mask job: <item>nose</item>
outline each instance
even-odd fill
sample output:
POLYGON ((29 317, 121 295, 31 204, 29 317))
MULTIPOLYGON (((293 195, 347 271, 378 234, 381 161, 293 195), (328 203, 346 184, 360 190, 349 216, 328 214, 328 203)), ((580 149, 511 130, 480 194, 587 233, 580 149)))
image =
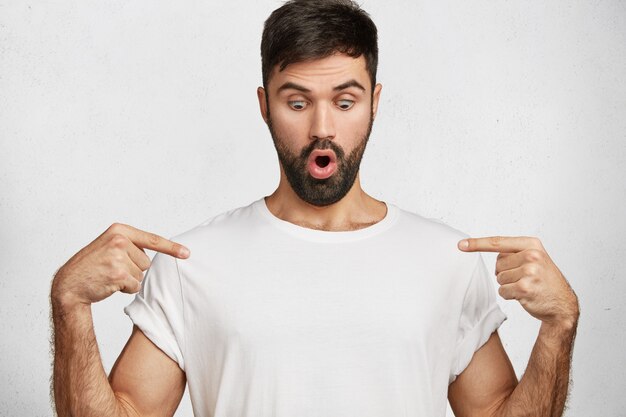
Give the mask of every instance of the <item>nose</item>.
POLYGON ((321 104, 316 106, 312 116, 313 118, 311 125, 310 136, 311 140, 322 139, 333 139, 335 136, 335 129, 332 110, 328 105, 321 104))

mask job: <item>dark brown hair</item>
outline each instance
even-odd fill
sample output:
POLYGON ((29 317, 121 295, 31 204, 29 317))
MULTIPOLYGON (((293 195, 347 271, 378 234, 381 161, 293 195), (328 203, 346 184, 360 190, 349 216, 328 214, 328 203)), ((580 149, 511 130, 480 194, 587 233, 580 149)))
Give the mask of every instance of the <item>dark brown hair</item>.
POLYGON ((274 67, 278 65, 281 72, 286 66, 292 63, 324 58, 338 52, 357 58, 363 54, 373 89, 376 82, 376 74, 378 58, 377 28, 367 13, 351 0, 290 0, 274 11, 265 22, 261 44, 263 86, 267 88, 269 77, 274 67))

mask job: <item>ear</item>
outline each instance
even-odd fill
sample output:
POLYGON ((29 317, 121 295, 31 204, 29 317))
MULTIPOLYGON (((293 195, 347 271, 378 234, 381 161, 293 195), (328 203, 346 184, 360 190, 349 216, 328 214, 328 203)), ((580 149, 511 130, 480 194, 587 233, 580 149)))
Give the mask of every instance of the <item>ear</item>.
POLYGON ((380 95, 382 89, 382 85, 378 82, 375 86, 372 99, 372 106, 373 118, 377 117, 376 116, 379 101, 380 95))
POLYGON ((258 87, 257 89, 257 93, 261 115, 266 125, 268 121, 267 112, 266 90, 262 87, 258 87))

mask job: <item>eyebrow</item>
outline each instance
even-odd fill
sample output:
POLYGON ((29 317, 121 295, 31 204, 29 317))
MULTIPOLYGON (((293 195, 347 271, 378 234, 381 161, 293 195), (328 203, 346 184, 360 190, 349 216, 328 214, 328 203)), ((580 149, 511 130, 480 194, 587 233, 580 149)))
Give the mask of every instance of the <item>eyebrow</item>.
POLYGON ((333 88, 334 91, 338 91, 350 88, 351 87, 356 87, 362 90, 363 91, 365 91, 365 89, 360 83, 353 79, 348 81, 333 88))
POLYGON ((279 93, 284 90, 291 89, 297 90, 302 92, 307 93, 311 92, 311 90, 305 87, 295 83, 291 82, 286 82, 278 88, 277 93, 279 93))
MULTIPOLYGON (((310 94, 311 90, 301 85, 297 84, 293 82, 287 82, 278 87, 277 94, 284 90, 293 89, 302 92, 310 94)), ((339 85, 333 88, 334 91, 339 91, 347 89, 353 87, 359 88, 360 90, 365 91, 365 89, 360 83, 353 79, 350 80, 339 85)))

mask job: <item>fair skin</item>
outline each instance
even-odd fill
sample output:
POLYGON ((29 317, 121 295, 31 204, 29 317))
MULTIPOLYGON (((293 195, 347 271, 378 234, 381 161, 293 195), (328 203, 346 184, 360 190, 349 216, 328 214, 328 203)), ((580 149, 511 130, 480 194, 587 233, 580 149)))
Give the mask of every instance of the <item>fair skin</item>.
MULTIPOLYGON (((180 253, 180 245, 153 234, 116 223, 68 261, 56 274, 51 291, 55 337, 54 390, 57 410, 60 416, 172 416, 180 401, 186 382, 184 371, 135 328, 107 379, 98 353, 91 317, 91 304, 107 297, 117 291, 135 293, 150 261, 143 251, 145 247, 183 259, 190 255, 180 253)), ((449 387, 449 400, 457 417, 489 416, 496 417, 529 415, 558 416, 562 412, 568 381, 571 346, 578 317, 577 298, 537 238, 523 237, 489 237, 470 240, 467 249, 459 245, 459 250, 499 252, 496 276, 502 298, 518 300, 527 311, 543 323, 523 379, 519 383, 496 331, 474 355, 469 365, 449 387)), ((376 115, 381 89, 381 84, 375 85, 373 92, 363 57, 355 59, 341 54, 322 59, 289 65, 284 71, 274 70, 266 90, 260 87, 257 91, 262 118, 268 122, 267 97, 274 130, 291 141, 289 145, 297 152, 314 138, 330 138, 348 152, 355 147, 367 126, 371 111, 376 115)), ((273 194, 266 198, 267 207, 277 217, 301 226, 330 231, 361 229, 379 221, 386 215, 386 205, 362 191, 358 177, 345 197, 330 206, 319 207, 303 202, 291 188, 281 167, 280 183, 273 194)))
POLYGON ((515 416, 544 416, 557 417, 562 415, 567 394, 572 347, 579 315, 578 300, 564 276, 548 255, 539 239, 531 237, 493 237, 472 238, 458 242, 459 249, 467 252, 482 251, 498 253, 495 271, 499 295, 508 300, 517 300, 528 313, 541 321, 540 330, 523 377, 518 383, 508 358, 496 333, 474 355, 469 365, 449 387, 449 400, 457 417, 484 416, 496 417, 515 416))
MULTIPOLYGON (((267 91, 262 87, 256 89, 262 118, 268 122, 268 110, 266 104, 266 94, 269 98, 272 119, 277 133, 290 138, 292 149, 299 151, 315 138, 329 138, 349 152, 357 145, 356 141, 365 133, 371 112, 376 115, 382 85, 377 83, 371 99, 371 82, 364 66, 364 58, 354 59, 339 54, 325 59, 291 64, 280 72, 276 67, 271 75, 267 91), (334 89, 353 80, 359 83, 340 90, 334 89), (303 92, 299 87, 305 88, 310 92, 303 92), (280 88, 291 85, 295 88, 280 88), (349 105, 349 111, 344 109, 349 105)), ((300 199, 292 189, 281 166, 279 186, 266 200, 268 208, 274 215, 283 220, 306 227, 324 230, 352 230, 368 226, 381 220, 386 215, 386 205, 363 192, 358 175, 348 194, 338 202, 329 206, 320 207, 309 204, 300 199)))
POLYGON ((122 224, 113 224, 95 240, 82 249, 57 271, 51 289, 54 331, 54 360, 53 383, 56 409, 59 416, 111 416, 115 417, 158 416, 172 416, 183 394, 186 380, 184 373, 177 364, 160 350, 138 329, 134 328, 131 336, 108 377, 103 368, 93 328, 91 305, 117 292, 134 293, 138 291, 145 270, 150 266, 150 259, 142 249, 149 249, 183 259, 190 255, 181 252, 182 246, 156 235, 122 224))

